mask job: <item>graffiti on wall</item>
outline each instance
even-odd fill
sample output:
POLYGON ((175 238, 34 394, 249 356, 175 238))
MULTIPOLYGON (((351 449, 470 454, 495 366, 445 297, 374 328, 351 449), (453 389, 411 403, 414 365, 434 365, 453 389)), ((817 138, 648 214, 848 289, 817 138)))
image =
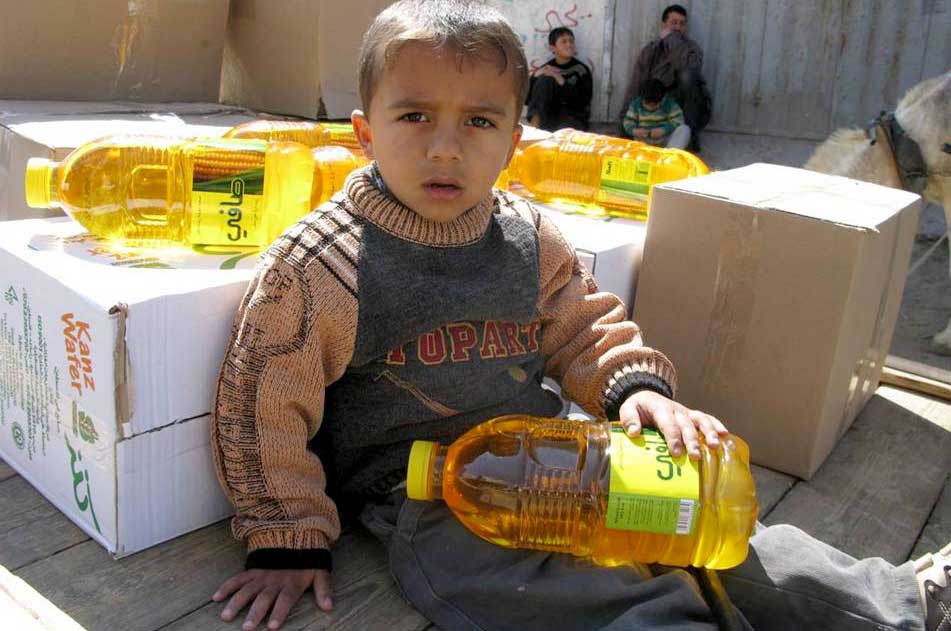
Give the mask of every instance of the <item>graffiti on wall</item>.
POLYGON ((548 42, 548 34, 554 28, 562 26, 570 28, 575 36, 578 58, 591 68, 595 85, 595 94, 592 105, 592 112, 600 112, 602 91, 600 87, 603 81, 600 68, 604 50, 604 32, 605 0, 569 0, 561 2, 554 0, 494 0, 494 4, 512 23, 524 46, 530 70, 537 69, 552 57, 548 42))

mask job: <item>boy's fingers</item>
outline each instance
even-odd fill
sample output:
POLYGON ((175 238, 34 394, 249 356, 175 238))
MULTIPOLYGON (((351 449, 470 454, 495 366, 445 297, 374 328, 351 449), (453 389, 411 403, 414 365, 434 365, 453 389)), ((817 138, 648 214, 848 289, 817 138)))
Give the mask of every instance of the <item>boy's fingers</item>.
POLYGON ((252 599, 260 592, 262 587, 258 583, 247 582, 234 594, 225 608, 221 613, 221 618, 226 621, 231 621, 247 604, 252 599))
POLYGON ((268 630, 273 631, 280 628, 285 621, 290 610, 299 599, 302 593, 296 586, 292 587, 285 586, 280 592, 274 605, 272 611, 268 624, 268 630))
POLYGON ((714 449, 719 445, 719 435, 715 426, 713 417, 697 411, 690 411, 691 418, 704 437, 705 444, 714 449))
POLYGON ((259 593, 255 599, 242 625, 242 631, 254 631, 267 614, 277 595, 280 588, 276 586, 269 586, 259 593))
POLYGON ((243 586, 250 578, 247 572, 242 572, 234 576, 233 576, 220 585, 215 593, 212 597, 213 601, 218 601, 222 600, 243 586))
POLYGON ((682 453, 683 447, 681 430, 673 415, 671 408, 666 403, 654 407, 651 412, 654 424, 664 437, 672 454, 677 457, 682 453))
POLYGON ((331 576, 329 572, 325 570, 317 570, 313 583, 316 604, 322 610, 326 612, 331 610, 333 606, 331 595, 331 576))
POLYGON ((689 458, 698 459, 700 456, 700 445, 697 430, 688 413, 682 409, 677 409, 674 414, 686 447, 689 458))

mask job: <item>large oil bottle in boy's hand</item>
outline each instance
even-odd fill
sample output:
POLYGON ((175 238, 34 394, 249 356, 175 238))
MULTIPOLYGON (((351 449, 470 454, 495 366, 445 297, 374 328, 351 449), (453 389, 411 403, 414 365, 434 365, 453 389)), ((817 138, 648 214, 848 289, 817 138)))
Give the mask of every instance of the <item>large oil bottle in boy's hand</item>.
POLYGON ((357 140, 351 123, 341 123, 302 121, 288 121, 254 120, 236 126, 225 133, 223 137, 236 138, 248 138, 297 142, 313 147, 333 145, 346 147, 358 155, 362 155, 362 150, 357 140))
POLYGON ((646 218, 652 186, 661 183, 705 174, 710 171, 700 159, 686 151, 654 147, 648 144, 569 130, 573 133, 559 133, 548 139, 517 150, 508 167, 508 177, 521 183, 527 190, 540 199, 548 201, 563 200, 602 207, 612 214, 642 219, 646 218))
POLYGON ((715 450, 703 445, 700 462, 670 455, 662 435, 647 429, 641 436, 629 437, 618 424, 539 418, 516 415, 490 420, 470 430, 448 447, 425 441, 414 442, 408 466, 407 492, 410 499, 443 499, 463 524, 475 534, 497 545, 570 553, 610 566, 636 562, 721 569, 736 566, 746 558, 749 540, 758 512, 746 443, 729 434, 715 450))
POLYGON ((134 246, 211 245, 240 248, 259 248, 270 244, 285 228, 311 210, 315 161, 311 149, 296 143, 227 139, 192 139, 140 136, 112 136, 88 143, 71 152, 61 163, 35 158, 28 162, 25 185, 27 202, 33 208, 59 207, 94 234, 134 246))

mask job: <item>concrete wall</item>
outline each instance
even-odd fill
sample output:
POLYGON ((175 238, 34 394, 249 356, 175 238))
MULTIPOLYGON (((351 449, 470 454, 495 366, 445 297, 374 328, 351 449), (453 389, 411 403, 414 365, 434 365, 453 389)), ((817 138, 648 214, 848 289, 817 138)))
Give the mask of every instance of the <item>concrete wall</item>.
MULTIPOLYGON (((690 0, 680 2, 689 10, 689 34, 704 48, 704 72, 714 96, 714 112, 710 129, 820 140, 836 127, 861 125, 882 109, 892 109, 905 91, 921 80, 951 70, 951 0, 690 0)), ((641 47, 658 33, 661 13, 669 0, 615 0, 607 113, 611 119, 624 107, 623 98, 636 56, 641 47)))

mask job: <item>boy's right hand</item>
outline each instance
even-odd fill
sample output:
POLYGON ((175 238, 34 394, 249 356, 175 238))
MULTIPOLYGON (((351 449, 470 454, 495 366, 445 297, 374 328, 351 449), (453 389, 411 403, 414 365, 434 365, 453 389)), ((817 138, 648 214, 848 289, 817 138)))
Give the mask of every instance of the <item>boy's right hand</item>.
POLYGON ((278 629, 284 622, 290 610, 308 588, 313 587, 317 607, 323 611, 328 612, 332 609, 330 572, 326 570, 278 570, 255 569, 242 572, 226 580, 218 589, 212 597, 215 602, 220 602, 232 594, 234 595, 221 613, 221 618, 226 621, 231 621, 247 604, 254 600, 242 626, 242 631, 254 631, 270 610, 272 612, 267 627, 271 631, 278 629))

